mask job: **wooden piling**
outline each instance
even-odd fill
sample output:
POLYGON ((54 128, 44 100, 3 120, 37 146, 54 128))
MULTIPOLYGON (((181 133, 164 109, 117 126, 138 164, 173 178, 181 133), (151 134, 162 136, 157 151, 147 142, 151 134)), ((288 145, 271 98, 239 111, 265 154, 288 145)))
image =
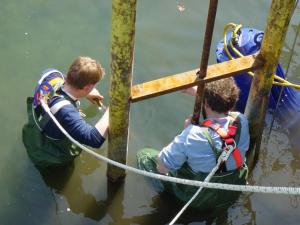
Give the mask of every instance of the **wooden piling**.
POLYGON ((253 162, 249 164, 255 163, 258 157, 264 122, 265 115, 268 104, 269 96, 273 81, 278 61, 285 37, 295 4, 295 0, 273 0, 271 6, 268 17, 266 29, 265 28, 261 49, 257 59, 264 61, 264 66, 255 71, 255 74, 252 83, 246 107, 245 113, 248 118, 251 137, 250 151, 252 152, 250 159, 253 162))
MULTIPOLYGON (((130 104, 129 100, 131 94, 132 72, 135 30, 136 10, 136 0, 112 0, 112 25, 111 48, 110 79, 110 87, 109 91, 110 103, 109 113, 110 113, 109 123, 108 150, 108 157, 113 160, 126 164, 129 122, 130 104)), ((124 170, 108 164, 107 171, 107 175, 108 179, 115 182, 123 180, 126 175, 124 170)))

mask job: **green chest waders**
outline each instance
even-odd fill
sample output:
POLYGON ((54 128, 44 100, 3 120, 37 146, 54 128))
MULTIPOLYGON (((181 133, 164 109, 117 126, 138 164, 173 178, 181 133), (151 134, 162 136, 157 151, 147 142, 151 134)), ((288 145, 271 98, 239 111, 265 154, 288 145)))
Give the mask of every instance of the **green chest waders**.
POLYGON ((34 120, 33 109, 32 104, 34 99, 30 97, 27 100, 27 105, 28 123, 24 125, 22 132, 23 142, 27 150, 29 156, 35 165, 40 168, 43 168, 51 166, 60 166, 71 162, 74 158, 80 154, 81 150, 74 145, 66 137, 60 140, 53 140, 48 137, 39 130, 34 120))

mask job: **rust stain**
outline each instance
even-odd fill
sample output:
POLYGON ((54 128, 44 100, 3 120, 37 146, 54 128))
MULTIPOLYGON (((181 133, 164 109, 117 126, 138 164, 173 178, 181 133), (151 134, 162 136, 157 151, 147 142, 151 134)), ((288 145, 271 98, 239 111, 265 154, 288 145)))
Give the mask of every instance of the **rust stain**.
MULTIPOLYGON (((136 85, 131 88, 131 101, 135 102, 154 97, 169 93, 187 88, 198 84, 199 82, 196 75, 198 69, 185 72, 174 75, 166 76, 162 78, 136 85)), ((250 71, 253 71, 263 65, 255 57, 254 55, 251 55, 236 59, 225 62, 212 65, 208 66, 207 71, 207 75, 204 79, 205 82, 210 82, 216 80, 250 71)))

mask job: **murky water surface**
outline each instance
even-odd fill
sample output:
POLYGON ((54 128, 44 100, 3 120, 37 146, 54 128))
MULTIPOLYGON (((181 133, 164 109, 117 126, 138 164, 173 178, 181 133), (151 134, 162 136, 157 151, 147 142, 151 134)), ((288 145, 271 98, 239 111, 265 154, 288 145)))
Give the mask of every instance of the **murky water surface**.
MULTIPOLYGON (((53 67, 65 72, 70 62, 78 55, 88 55, 101 61, 107 72, 105 79, 99 86, 104 96, 108 97, 111 2, 102 0, 74 1, 60 0, 44 1, 30 0, 24 1, 2 0, 0 10, 0 59, 0 92, 1 100, 0 175, 0 225, 49 225, 58 224, 70 225, 83 224, 87 225, 100 224, 139 224, 144 225, 167 224, 180 209, 168 199, 157 195, 151 186, 139 175, 128 173, 124 184, 119 187, 106 183, 106 164, 83 153, 67 171, 53 171, 49 174, 41 174, 32 164, 22 143, 21 130, 26 120, 25 102, 26 96, 31 95, 39 74, 44 68, 53 67)), ((148 81, 162 76, 194 69, 199 65, 208 5, 206 1, 191 0, 179 1, 171 0, 157 1, 139 0, 137 12, 135 63, 133 83, 148 81)), ((159 149, 169 143, 182 128, 184 118, 192 112, 193 98, 177 93, 149 100, 132 105, 130 127, 130 137, 128 159, 128 165, 136 166, 135 155, 139 148, 150 146, 159 149)), ((236 203, 226 211, 213 215, 203 215, 192 212, 185 213, 177 224, 299 224, 299 197, 286 195, 256 194, 243 193, 236 203)), ((270 134, 265 132, 259 161, 249 180, 251 185, 300 186, 300 148, 290 143, 288 131, 284 130, 275 122, 270 134)), ((234 22, 264 30, 271 0, 248 1, 244 0, 221 0, 219 6, 214 33, 213 46, 222 38, 223 28, 226 23, 234 22)), ((298 26, 300 12, 298 7, 291 22, 281 57, 281 62, 284 67, 288 64, 292 46, 298 26)), ((291 81, 300 83, 299 69, 300 39, 297 39, 288 77, 291 81)), ((84 107, 91 123, 99 118, 96 108, 83 102, 84 107)), ((106 145, 97 151, 106 156, 106 145)), ((210 64, 215 63, 213 50, 210 59, 210 64)))

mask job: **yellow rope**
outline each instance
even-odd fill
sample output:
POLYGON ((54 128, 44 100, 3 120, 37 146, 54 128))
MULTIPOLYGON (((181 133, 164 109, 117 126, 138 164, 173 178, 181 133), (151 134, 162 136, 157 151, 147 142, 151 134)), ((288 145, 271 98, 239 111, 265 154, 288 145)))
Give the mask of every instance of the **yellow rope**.
MULTIPOLYGON (((238 37, 237 33, 242 26, 241 24, 229 23, 224 27, 224 33, 223 38, 224 44, 224 48, 227 54, 230 59, 234 59, 234 58, 228 49, 227 42, 227 37, 226 35, 229 28, 231 28, 233 29, 232 33, 232 37, 229 42, 231 48, 234 52, 234 53, 240 57, 241 57, 245 56, 235 48, 233 44, 232 39, 234 39, 238 37)), ((283 86, 288 86, 293 88, 299 91, 300 89, 300 85, 294 84, 275 74, 274 77, 277 81, 274 80, 273 83, 274 85, 283 86)), ((253 77, 254 75, 254 73, 252 72, 248 72, 249 75, 253 77)))

